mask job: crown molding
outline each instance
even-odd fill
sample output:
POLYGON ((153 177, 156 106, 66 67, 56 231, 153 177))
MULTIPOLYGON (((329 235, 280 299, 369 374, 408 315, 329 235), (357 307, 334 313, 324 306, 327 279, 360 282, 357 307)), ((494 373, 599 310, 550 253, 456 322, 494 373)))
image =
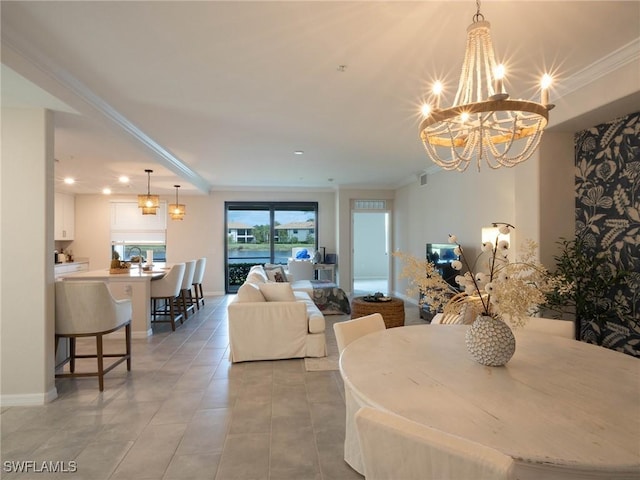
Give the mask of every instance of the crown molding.
MULTIPOLYGON (((166 148, 157 142, 129 120, 70 73, 33 48, 31 44, 14 31, 12 27, 3 25, 1 33, 2 45, 2 56, 4 60, 9 52, 9 58, 18 58, 50 79, 55 81, 58 86, 62 87, 67 95, 70 93, 74 99, 79 99, 111 124, 124 131, 154 156, 159 163, 203 192, 208 193, 212 187, 206 180, 166 148)), ((37 85, 45 91, 45 86, 37 85)))
POLYGON ((640 37, 634 38, 634 40, 611 52, 590 65, 572 74, 569 78, 556 88, 556 93, 560 98, 568 95, 631 63, 640 61, 640 37))

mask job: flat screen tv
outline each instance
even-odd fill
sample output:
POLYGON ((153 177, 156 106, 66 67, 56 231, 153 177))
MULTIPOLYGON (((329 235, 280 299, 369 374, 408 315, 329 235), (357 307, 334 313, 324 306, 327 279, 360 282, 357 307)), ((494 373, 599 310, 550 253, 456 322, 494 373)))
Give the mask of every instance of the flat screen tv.
POLYGON ((460 273, 451 267, 451 263, 455 260, 459 260, 459 256, 455 254, 454 250, 457 245, 446 243, 426 243, 426 259, 434 264, 445 281, 457 290, 458 286, 454 278, 460 273))

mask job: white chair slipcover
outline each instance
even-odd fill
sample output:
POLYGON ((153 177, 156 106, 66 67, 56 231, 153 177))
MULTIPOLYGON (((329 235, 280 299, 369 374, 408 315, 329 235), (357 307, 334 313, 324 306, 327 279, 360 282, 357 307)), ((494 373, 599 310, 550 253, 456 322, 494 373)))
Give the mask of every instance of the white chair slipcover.
POLYGON ((514 480, 514 463, 512 458, 494 449, 414 422, 397 415, 368 407, 364 407, 356 413, 355 419, 364 465, 364 472, 366 480, 441 480, 445 479, 502 480, 514 480))
POLYGON ((183 324, 182 314, 180 313, 176 299, 180 292, 185 270, 185 263, 173 264, 168 273, 163 278, 151 281, 150 295, 152 306, 152 322, 170 322, 173 331, 175 331, 175 321, 179 319, 183 324), (166 303, 164 308, 158 308, 157 302, 163 299, 166 303), (169 317, 169 320, 158 320, 158 315, 164 315, 169 317))
POLYGON ((69 338, 69 355, 70 373, 58 373, 55 377, 76 377, 97 376, 99 380, 99 390, 104 391, 104 375, 122 362, 127 361, 127 370, 131 370, 131 316, 132 308, 130 299, 118 300, 114 299, 105 283, 100 281, 58 281, 55 285, 55 347, 57 351, 59 338, 69 338), (115 354, 103 354, 103 336, 117 330, 125 326, 125 340, 126 352, 115 354), (76 337, 96 336, 96 354, 76 355, 76 337), (75 372, 75 358, 97 358, 97 372, 75 372), (104 369, 104 357, 114 357, 119 359, 104 369))
POLYGON ((333 325, 335 335, 339 353, 341 353, 348 344, 357 339, 367 334, 386 329, 382 315, 378 313, 372 314, 342 322, 338 322, 333 325))
MULTIPOLYGON (((345 427, 344 457, 348 464, 357 471, 362 473, 363 469, 355 423, 355 413, 365 404, 345 383, 345 408, 346 412, 345 427)), ((387 329, 382 315, 378 313, 372 314, 342 322, 334 323, 333 327, 335 335, 339 353, 342 354, 343 350, 352 342, 365 335, 378 331, 387 329)))
POLYGON ((179 296, 183 314, 185 319, 187 319, 190 310, 194 310, 195 308, 191 291, 196 265, 196 260, 193 260, 185 262, 185 271, 184 273, 179 296))
POLYGON ((202 283, 204 278, 204 274, 206 266, 206 257, 202 257, 197 260, 192 284, 193 286, 197 309, 201 308, 200 307, 200 301, 204 307, 204 300, 202 283))

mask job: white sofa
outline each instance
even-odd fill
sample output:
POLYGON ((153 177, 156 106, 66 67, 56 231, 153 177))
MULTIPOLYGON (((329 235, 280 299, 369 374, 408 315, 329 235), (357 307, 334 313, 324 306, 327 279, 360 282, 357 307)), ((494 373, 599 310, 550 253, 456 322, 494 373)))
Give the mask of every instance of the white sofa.
POLYGON ((323 315, 313 302, 306 291, 295 291, 289 282, 271 282, 262 266, 254 266, 250 271, 246 281, 240 288, 237 294, 228 305, 229 337, 232 362, 326 356, 325 320, 323 315))

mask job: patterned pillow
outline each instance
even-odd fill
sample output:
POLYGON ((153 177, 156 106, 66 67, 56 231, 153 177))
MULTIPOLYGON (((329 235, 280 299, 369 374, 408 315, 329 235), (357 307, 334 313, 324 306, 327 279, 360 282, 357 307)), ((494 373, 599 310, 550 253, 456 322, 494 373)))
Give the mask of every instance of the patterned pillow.
POLYGON ((275 282, 287 282, 287 278, 283 266, 279 265, 265 265, 264 269, 267 276, 270 281, 275 282))

